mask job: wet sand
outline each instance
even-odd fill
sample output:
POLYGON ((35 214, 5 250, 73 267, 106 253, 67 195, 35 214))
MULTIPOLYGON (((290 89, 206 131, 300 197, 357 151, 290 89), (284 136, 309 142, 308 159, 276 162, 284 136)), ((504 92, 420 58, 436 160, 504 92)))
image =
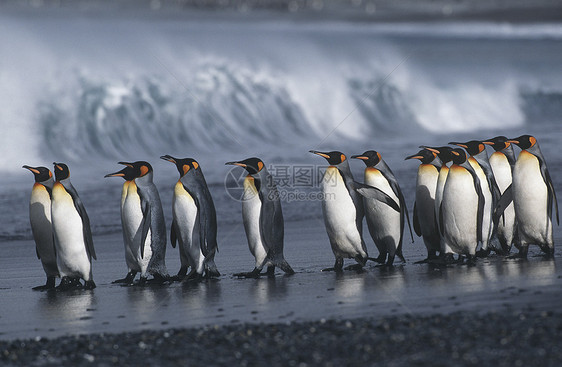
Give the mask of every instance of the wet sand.
MULTIPOLYGON (((286 223, 286 257, 297 273, 288 277, 277 271, 276 278, 236 279, 230 274, 253 269, 253 260, 247 247, 242 226, 222 226, 219 235, 220 250, 216 262, 223 275, 218 279, 195 284, 175 283, 163 286, 125 287, 110 282, 125 275, 121 234, 94 237, 99 260, 94 263, 94 278, 98 286, 94 291, 54 292, 34 292, 31 288, 45 281, 32 241, 5 242, 0 260, 0 339, 11 340, 18 338, 52 338, 67 335, 122 332, 250 323, 279 323, 366 318, 380 321, 392 316, 415 317, 439 314, 445 315, 457 312, 513 314, 519 312, 535 313, 557 311, 562 301, 562 274, 559 257, 546 261, 539 254, 538 248, 531 248, 528 261, 493 257, 479 260, 476 267, 454 265, 444 269, 435 269, 425 264, 413 264, 425 257, 425 250, 419 238, 414 244, 406 243, 404 248, 407 264, 397 263, 394 269, 386 270, 370 263, 364 272, 346 271, 343 275, 321 272, 322 268, 333 265, 333 258, 322 221, 316 220, 286 223)), ((179 269, 178 250, 168 247, 167 263, 171 274, 179 269)), ((560 243, 560 230, 556 227, 555 242, 560 243)), ((369 249, 372 256, 378 253, 371 243, 369 249)))

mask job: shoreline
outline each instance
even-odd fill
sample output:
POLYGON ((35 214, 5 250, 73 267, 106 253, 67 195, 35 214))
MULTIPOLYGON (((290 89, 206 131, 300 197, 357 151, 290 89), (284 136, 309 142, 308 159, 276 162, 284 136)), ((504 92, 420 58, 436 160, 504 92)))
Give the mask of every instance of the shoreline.
POLYGON ((214 325, 200 328, 172 328, 164 330, 70 336, 48 339, 41 338, 7 341, 0 341, 0 362, 9 366, 28 365, 40 366, 57 365, 79 365, 84 364, 133 366, 141 363, 153 365, 194 365, 202 363, 219 366, 274 365, 323 366, 356 365, 425 365, 429 363, 436 365, 496 365, 500 366, 527 365, 554 365, 562 363, 562 351, 554 341, 562 327, 562 314, 550 312, 515 311, 508 313, 457 312, 449 315, 411 316, 406 315, 378 319, 368 318, 263 324, 214 325))

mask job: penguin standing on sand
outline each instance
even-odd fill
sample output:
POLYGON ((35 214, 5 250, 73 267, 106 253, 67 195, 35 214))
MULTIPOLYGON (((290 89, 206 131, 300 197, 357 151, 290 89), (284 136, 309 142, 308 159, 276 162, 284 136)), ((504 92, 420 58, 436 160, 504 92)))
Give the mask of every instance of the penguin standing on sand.
POLYGON ((125 203, 128 193, 129 186, 135 177, 135 169, 127 166, 120 171, 103 176, 106 177, 122 177, 125 181, 122 188, 121 203, 120 207, 125 256, 126 263, 128 268, 128 272, 125 278, 116 280, 112 283, 132 284, 135 277, 139 270, 134 255, 132 251, 131 238, 127 233, 124 209, 125 203))
MULTIPOLYGON (((435 198, 435 218, 438 218, 438 214, 440 209, 444 188, 449 171, 448 163, 452 161, 453 154, 451 153, 453 148, 447 146, 439 147, 432 147, 422 146, 420 147, 436 153, 441 161, 441 167, 439 167, 439 173, 436 187, 435 198)), ((445 244, 441 235, 440 237, 440 254, 448 261, 452 260, 453 250, 445 244)), ((436 223, 440 234, 439 223, 437 219, 436 223)))
POLYGON ((66 164, 60 163, 54 163, 56 181, 53 186, 52 194, 51 211, 52 226, 55 239, 55 244, 57 264, 62 279, 58 289, 65 290, 72 288, 81 287, 80 278, 85 280, 84 289, 92 289, 96 287, 92 274, 92 258, 96 259, 89 219, 82 202, 70 181, 70 173, 66 164))
POLYGON ((38 259, 40 259, 47 278, 46 285, 34 287, 33 290, 42 290, 53 289, 55 286, 55 278, 59 276, 59 272, 57 266, 55 246, 53 237, 51 217, 51 194, 54 182, 51 171, 45 167, 31 167, 26 165, 22 167, 34 173, 35 182, 32 189, 29 207, 30 221, 33 235, 36 245, 36 252, 38 259))
MULTIPOLYGON (((493 147, 494 151, 489 158, 489 161, 493 171, 495 179, 501 194, 512 184, 512 173, 516 160, 515 153, 512 145, 505 136, 499 136, 482 142, 493 147)), ((494 246, 502 249, 503 254, 507 255, 510 251, 516 235, 516 231, 515 210, 512 202, 505 209, 502 217, 496 226, 496 236, 491 239, 499 242, 499 246, 494 246)))
POLYGON ((208 276, 218 277, 220 275, 214 261, 215 254, 218 250, 217 241, 217 226, 215 206, 202 171, 199 164, 196 160, 189 158, 178 159, 168 155, 159 158, 175 164, 181 177, 174 187, 173 208, 173 219, 171 227, 171 238, 172 246, 175 247, 177 239, 180 245, 180 251, 181 267, 177 277, 185 276, 188 267, 191 266, 191 271, 187 276, 186 280, 201 279, 204 273, 208 276))
POLYGON ((467 256, 469 264, 474 264, 477 245, 482 241, 482 222, 484 206, 484 199, 480 180, 474 169, 467 161, 468 157, 464 150, 458 148, 452 150, 453 158, 453 163, 450 168, 443 192, 443 196, 439 214, 440 228, 445 244, 458 254, 467 256))
POLYGON ((129 184, 123 208, 123 219, 125 224, 126 234, 134 261, 132 270, 140 272, 140 284, 146 283, 148 274, 152 274, 155 282, 163 282, 170 279, 165 264, 166 242, 166 226, 160 198, 156 187, 153 182, 153 170, 151 165, 144 161, 138 161, 133 163, 123 162, 118 163, 134 169, 133 179, 129 184))
POLYGON ((437 252, 441 249, 439 232, 437 224, 437 216, 435 210, 435 198, 437 185, 439 174, 439 168, 443 165, 436 152, 423 149, 416 154, 407 157, 404 159, 419 159, 421 163, 418 168, 416 184, 416 191, 415 202, 413 212, 413 224, 415 233, 423 238, 428 254, 427 260, 434 259, 437 257, 437 252))
POLYGON ((451 142, 448 144, 456 145, 466 149, 470 156, 468 161, 473 168, 482 183, 482 191, 485 199, 484 210, 484 214, 482 228, 482 248, 477 254, 483 257, 487 256, 492 249, 496 252, 502 252, 502 250, 497 248, 492 248, 491 243, 491 238, 494 231, 492 217, 492 213, 498 202, 500 195, 500 191, 497 185, 484 145, 481 141, 473 140, 465 143, 451 142))
POLYGON ((364 214, 363 196, 385 202, 393 208, 396 212, 400 213, 400 207, 391 197, 379 189, 358 183, 354 181, 346 156, 339 151, 323 152, 311 150, 310 152, 326 159, 330 165, 325 171, 322 181, 322 190, 324 198, 322 205, 324 220, 331 247, 336 259, 334 267, 323 270, 340 272, 343 268, 343 262, 346 257, 356 260, 357 264, 347 269, 361 269, 368 259, 368 252, 362 236, 362 222, 364 214))
POLYGON ((553 212, 553 205, 555 208, 557 225, 559 222, 559 216, 557 198, 546 162, 535 137, 528 135, 524 135, 507 141, 518 146, 522 149, 517 159, 513 172, 513 179, 512 188, 506 189, 499 204, 497 215, 501 216, 509 200, 504 199, 512 197, 515 208, 518 236, 516 244, 519 250, 519 257, 527 257, 529 244, 536 244, 549 256, 554 256, 553 226, 552 222, 553 212))
POLYGON ((244 226, 250 250, 256 261, 254 271, 235 274, 235 276, 252 277, 259 277, 263 267, 268 265, 267 274, 273 276, 276 265, 289 275, 294 274, 294 271, 285 259, 283 254, 284 240, 284 222, 279 194, 273 178, 269 173, 262 160, 254 157, 239 161, 229 162, 225 165, 235 165, 245 168, 248 174, 244 180, 244 191, 242 201, 242 211, 244 226))
POLYGON ((392 266, 396 254, 404 263, 405 261, 402 250, 404 227, 406 218, 410 229, 410 233, 413 243, 413 239, 406 204, 402 193, 398 183, 392 171, 382 158, 379 152, 369 150, 360 155, 355 155, 350 158, 363 160, 366 166, 364 174, 364 184, 377 188, 389 195, 394 201, 399 203, 400 211, 397 212, 386 204, 374 199, 364 198, 365 215, 367 219, 368 228, 372 238, 380 253, 377 262, 384 263, 388 266, 392 266), (388 261, 386 258, 388 254, 388 261))

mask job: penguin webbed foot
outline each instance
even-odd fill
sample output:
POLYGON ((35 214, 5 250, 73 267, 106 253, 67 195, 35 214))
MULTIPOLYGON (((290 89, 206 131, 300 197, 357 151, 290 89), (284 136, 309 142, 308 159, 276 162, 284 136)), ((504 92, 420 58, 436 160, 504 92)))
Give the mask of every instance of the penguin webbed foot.
POLYGON ((386 260, 386 254, 380 254, 377 258, 369 257, 367 257, 367 261, 368 260, 379 263, 380 264, 384 264, 386 260))
POLYGON ((45 285, 33 287, 32 290, 37 291, 42 291, 55 289, 55 277, 48 277, 45 285))
POLYGON ((199 282, 203 280, 203 274, 199 274, 196 270, 192 270, 183 280, 184 283, 188 282, 191 283, 199 282))
POLYGON ((56 288, 57 291, 65 291, 77 289, 82 289, 83 287, 80 281, 80 278, 71 278, 67 276, 66 276, 61 279, 61 283, 56 288))
POLYGON ((186 276, 188 268, 188 266, 181 266, 180 270, 178 272, 175 276, 170 277, 170 280, 179 282, 183 281, 186 276))
POLYGON ((112 284, 133 284, 135 276, 136 276, 137 272, 135 271, 129 271, 131 272, 127 273, 126 277, 122 279, 118 279, 112 282, 112 284))
POLYGON ((259 278, 261 274, 261 269, 255 268, 251 272, 247 272, 235 273, 234 275, 235 277, 248 278, 259 278))
POLYGON ((86 290, 92 290, 96 288, 96 285, 92 278, 91 280, 85 281, 85 283, 83 287, 86 290))
POLYGON ((334 266, 330 268, 325 268, 320 271, 324 272, 333 271, 337 273, 341 273, 343 270, 343 259, 338 259, 340 258, 336 259, 334 266))

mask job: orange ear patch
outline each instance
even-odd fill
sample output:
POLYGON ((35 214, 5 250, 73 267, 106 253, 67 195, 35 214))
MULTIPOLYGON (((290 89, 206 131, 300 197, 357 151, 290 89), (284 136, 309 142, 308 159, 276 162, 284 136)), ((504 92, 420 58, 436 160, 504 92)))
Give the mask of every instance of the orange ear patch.
POLYGON ((340 157, 341 161, 342 162, 346 160, 346 156, 343 154, 342 153, 340 157))
POLYGON ((184 175, 188 173, 187 172, 190 170, 190 166, 185 164, 184 164, 182 168, 183 168, 183 171, 184 175))
POLYGON ((50 170, 49 171, 49 178, 53 177, 52 176, 52 174, 50 170))
POLYGON ((529 139, 530 143, 531 143, 531 147, 535 145, 537 141, 535 137, 531 136, 529 139))
POLYGON ((262 170, 264 166, 263 162, 259 161, 258 164, 258 171, 261 171, 262 170))
POLYGON ((196 161, 193 161, 192 164, 194 168, 194 169, 198 169, 199 165, 196 161))
POLYGON ((149 172, 149 168, 146 166, 144 165, 140 167, 141 177, 145 175, 149 172))
POLYGON ((381 154, 378 152, 377 153, 378 159, 379 161, 382 160, 381 154))

